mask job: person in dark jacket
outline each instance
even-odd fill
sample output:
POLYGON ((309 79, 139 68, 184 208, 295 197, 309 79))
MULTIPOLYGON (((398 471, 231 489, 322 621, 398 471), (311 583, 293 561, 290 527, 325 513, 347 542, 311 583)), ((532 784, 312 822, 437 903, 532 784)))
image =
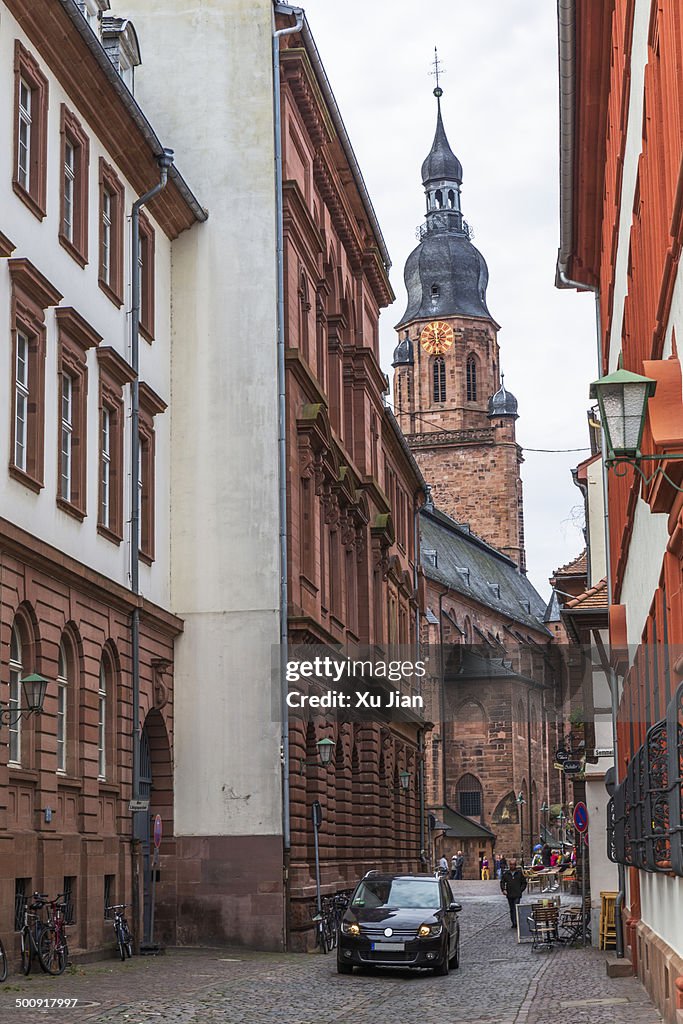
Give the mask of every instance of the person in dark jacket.
POLYGON ((544 868, 549 868, 551 865, 551 858, 552 852, 550 847, 548 843, 544 843, 541 852, 542 863, 544 868))
POLYGON ((501 890, 506 896, 508 901, 511 921, 511 927, 515 928, 517 924, 517 906, 520 902, 523 894, 527 887, 527 881, 522 870, 517 865, 517 859, 511 858, 508 869, 503 874, 500 882, 501 890))

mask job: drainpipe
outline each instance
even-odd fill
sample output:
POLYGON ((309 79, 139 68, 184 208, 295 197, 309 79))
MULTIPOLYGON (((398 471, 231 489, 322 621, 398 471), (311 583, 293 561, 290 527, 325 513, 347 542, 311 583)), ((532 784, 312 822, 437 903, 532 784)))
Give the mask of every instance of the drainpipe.
MULTIPOLYGON (((134 595, 139 595, 139 522, 140 518, 139 497, 139 333, 140 311, 140 278, 138 262, 139 236, 139 216, 141 208, 147 204, 166 187, 170 167, 173 163, 173 150, 164 148, 163 153, 158 158, 160 170, 160 180, 156 185, 133 203, 131 218, 131 282, 132 292, 131 315, 131 363, 134 376, 131 388, 131 518, 130 567, 131 589, 134 595)), ((139 719, 140 695, 139 608, 137 603, 132 612, 131 634, 133 718, 133 775, 132 800, 139 800, 140 774, 140 724, 139 719)))
POLYGON ((286 433, 284 262, 282 131, 280 75, 280 37, 300 32, 303 24, 304 12, 299 8, 292 8, 286 12, 296 17, 295 24, 280 30, 273 29, 273 51, 274 141, 275 173, 277 286, 277 377, 278 399, 279 545, 280 575, 280 633, 281 739, 284 869, 285 892, 284 911, 284 946, 288 949, 288 917, 289 861, 291 845, 289 762, 289 721, 287 699, 286 666, 288 655, 288 584, 287 517, 287 456, 286 433))
MULTIPOLYGON (((419 729, 418 734, 418 765, 420 832, 420 851, 425 850, 425 815, 424 762, 424 729, 419 729)), ((418 568, 421 561, 420 550, 419 518, 421 507, 417 495, 414 500, 413 573, 414 588, 417 596, 419 579, 418 574, 418 568)), ((421 651, 420 636, 420 615, 419 604, 417 604, 415 614, 416 642, 416 660, 419 660, 421 651)), ((424 488, 425 502, 429 499, 428 488, 424 488)))
MULTIPOLYGON (((613 584, 610 554, 607 449, 604 425, 602 425, 601 434, 602 464, 602 477, 604 500, 604 532, 606 551, 607 588, 608 606, 613 604, 613 584)), ((558 283, 562 287, 594 292, 595 297, 598 365, 598 373, 602 377, 602 329, 599 286, 593 286, 569 279, 564 271, 558 265, 558 283)), ((618 891, 615 906, 615 942, 617 958, 625 958, 622 913, 625 897, 625 866, 618 862, 618 891)), ((611 698, 611 712, 614 756, 615 767, 618 765, 618 741, 617 722, 619 702, 618 680, 614 669, 610 666, 608 676, 611 698)))
MULTIPOLYGON (((139 437, 139 356, 140 278, 138 262, 139 234, 139 210, 166 187, 169 171, 173 163, 173 150, 164 148, 162 154, 157 158, 160 170, 160 179, 157 185, 133 203, 131 218, 131 364, 134 376, 131 386, 131 475, 130 576, 132 594, 139 595, 139 437)), ((135 602, 131 618, 132 729, 133 757, 132 800, 140 800, 140 620, 139 601, 135 602)), ((133 919, 139 926, 141 911, 139 860, 137 854, 138 845, 137 826, 142 812, 133 811, 131 843, 133 861, 132 880, 132 899, 133 919)), ((136 940, 136 952, 141 944, 136 940)), ((143 942, 149 937, 143 935, 143 942)))

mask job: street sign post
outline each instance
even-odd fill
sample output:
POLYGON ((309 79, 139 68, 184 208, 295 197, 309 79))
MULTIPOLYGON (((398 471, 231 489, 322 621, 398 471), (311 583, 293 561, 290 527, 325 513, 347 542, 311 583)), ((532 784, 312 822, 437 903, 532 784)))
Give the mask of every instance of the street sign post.
POLYGON ((149 808, 149 800, 145 799, 132 800, 132 798, 129 802, 129 812, 136 812, 147 811, 149 808))
POLYGON ((561 748, 556 751, 555 757, 555 761, 562 764, 568 760, 571 755, 565 748, 561 748))
POLYGON ((577 840, 580 846, 581 854, 581 882, 582 904, 582 939, 584 948, 586 944, 586 884, 585 861, 585 849, 587 844, 588 812, 586 804, 580 800, 575 806, 573 815, 575 828, 577 835, 577 840))
POLYGON ((582 834, 586 832, 588 827, 588 811, 586 805, 583 801, 579 801, 575 806, 574 811, 574 823, 576 831, 582 834))
POLYGON ((150 943, 153 944, 154 940, 155 900, 156 890, 156 883, 158 871, 159 859, 159 850, 162 837, 162 817, 158 814, 154 817, 153 836, 154 853, 152 859, 151 871, 152 875, 152 887, 150 917, 150 943))

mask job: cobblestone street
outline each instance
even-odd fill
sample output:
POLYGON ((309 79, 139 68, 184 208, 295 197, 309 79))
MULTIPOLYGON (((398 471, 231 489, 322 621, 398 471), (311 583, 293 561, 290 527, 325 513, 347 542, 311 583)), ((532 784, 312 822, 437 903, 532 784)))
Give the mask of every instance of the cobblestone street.
POLYGON ((518 944, 509 924, 507 907, 496 883, 454 883, 457 898, 463 903, 461 967, 444 979, 421 973, 374 971, 350 976, 337 976, 334 955, 270 955, 238 951, 185 949, 168 951, 165 956, 136 958, 124 964, 114 960, 70 968, 61 978, 50 978, 38 973, 26 979, 14 972, 0 991, 0 1022, 87 1021, 91 1024, 143 1024, 159 1021, 180 1024, 390 1024, 416 1019, 427 1024, 603 1024, 655 1024, 661 1020, 641 985, 634 979, 607 979, 604 954, 590 949, 559 949, 550 953, 533 953, 530 944, 518 944), (16 1006, 17 999, 78 998, 77 1008, 35 1010, 16 1006))

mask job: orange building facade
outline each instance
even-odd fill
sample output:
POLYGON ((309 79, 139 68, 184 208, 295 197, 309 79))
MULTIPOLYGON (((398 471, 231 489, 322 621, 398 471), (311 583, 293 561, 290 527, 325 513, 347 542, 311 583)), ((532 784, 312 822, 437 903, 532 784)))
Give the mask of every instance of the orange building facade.
POLYGON ((677 0, 614 0, 607 2, 560 3, 560 28, 562 139, 561 239, 557 285, 595 290, 599 312, 599 377, 621 368, 655 379, 656 392, 649 402, 641 448, 643 455, 657 458, 641 464, 647 478, 627 467, 622 477, 608 471, 610 634, 613 662, 619 681, 619 699, 616 782, 612 806, 612 857, 625 868, 623 916, 627 954, 667 1020, 674 1022, 683 1007, 683 856, 681 852, 681 768, 683 724, 683 506, 681 462, 666 456, 683 452, 683 404, 678 346, 683 328, 683 279, 678 268, 683 237, 683 12, 677 0))

